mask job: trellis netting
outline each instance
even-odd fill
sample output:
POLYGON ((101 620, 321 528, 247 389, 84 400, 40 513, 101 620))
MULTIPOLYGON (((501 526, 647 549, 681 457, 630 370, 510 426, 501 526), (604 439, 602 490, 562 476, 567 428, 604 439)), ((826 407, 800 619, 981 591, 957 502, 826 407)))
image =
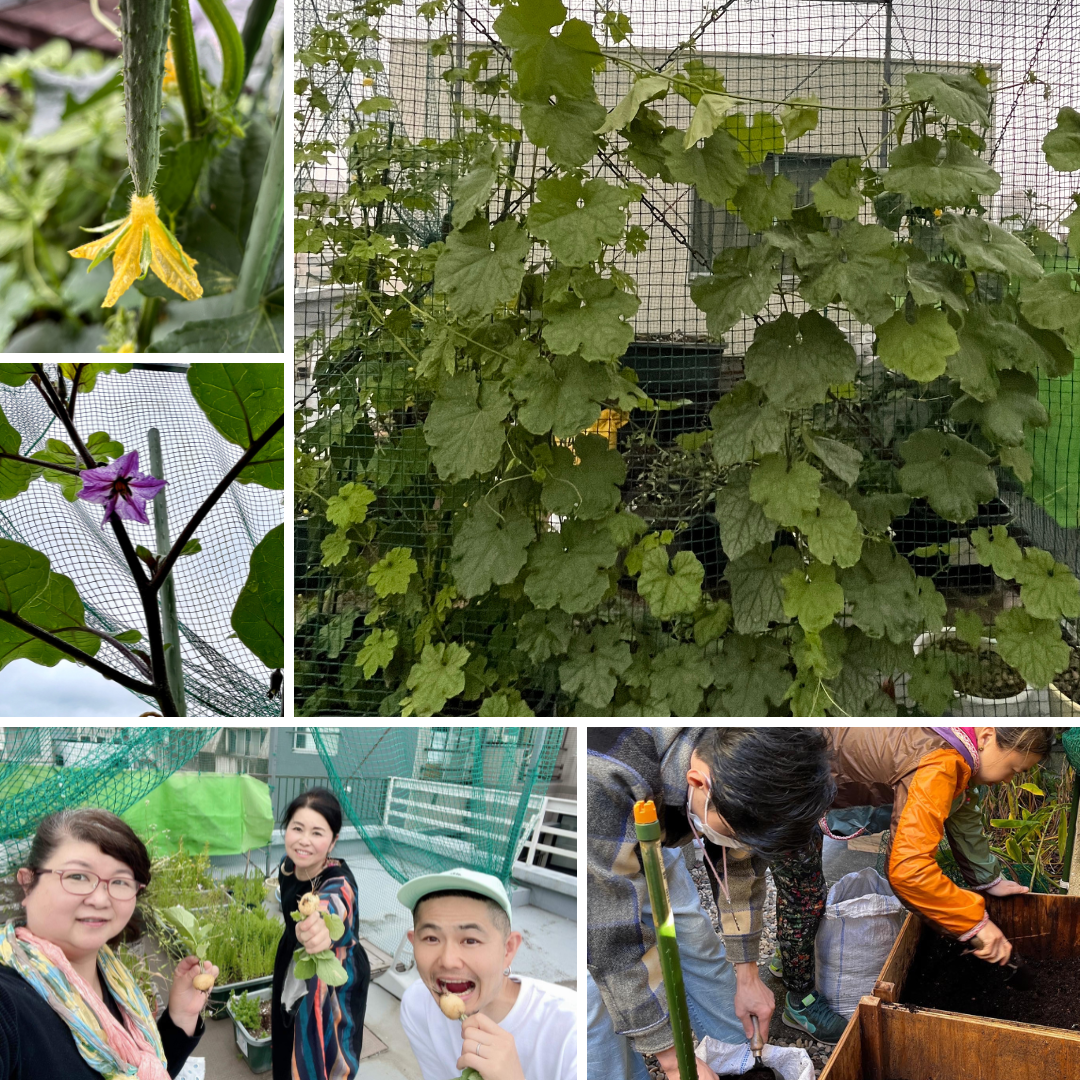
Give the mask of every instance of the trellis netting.
MULTIPOLYGON (((892 142, 882 106, 903 96, 906 74, 919 70, 959 76, 979 67, 996 92, 983 156, 1002 177, 998 193, 984 200, 989 219, 1029 239, 1047 273, 1080 268, 1065 239, 1076 176, 1050 169, 1040 145, 1061 107, 1080 103, 1080 4, 1075 0, 870 0, 864 3, 811 0, 611 0, 566 0, 567 17, 585 20, 608 55, 634 52, 645 64, 668 71, 698 59, 723 71, 726 90, 778 105, 815 94, 823 106, 818 127, 779 152, 763 152, 762 172, 789 177, 797 190, 796 207, 811 201, 810 190, 841 157, 865 157, 884 168, 892 142), (633 39, 621 40, 618 31, 623 15, 633 27, 633 39)), ((347 29, 330 0, 297 0, 297 212, 347 223, 364 211, 349 194, 368 116, 388 123, 385 183, 417 171, 447 169, 437 146, 484 112, 520 129, 518 105, 492 95, 500 80, 514 82, 508 53, 491 27, 501 10, 479 0, 386 4, 373 20, 378 31, 345 66, 322 59, 349 50, 347 29), (479 63, 487 82, 454 75, 479 63), (409 151, 392 156, 388 144, 407 138, 409 151)), ((709 461, 672 451, 675 438, 707 428, 710 408, 739 381, 756 325, 744 317, 718 341, 706 332, 706 316, 691 300, 691 287, 723 250, 747 245, 749 235, 737 216, 696 196, 694 187, 649 177, 601 151, 586 167, 613 184, 637 183, 644 190, 630 217, 650 240, 642 254, 615 253, 612 266, 633 276, 640 305, 631 320, 635 334, 623 358, 650 396, 680 404, 660 414, 634 414, 617 436, 628 466, 622 499, 654 529, 678 528, 709 576, 718 572, 713 498, 724 477, 709 461)), ((297 392, 309 449, 340 467, 374 468, 397 516, 380 536, 386 545, 418 546, 433 490, 412 468, 427 448, 404 437, 382 446, 363 413, 340 406, 326 388, 339 373, 367 360, 383 364, 375 395, 408 389, 417 358, 383 351, 370 356, 352 335, 350 313, 363 308, 365 285, 352 271, 364 252, 349 254, 312 228, 296 250, 297 392)), ((966 540, 974 528, 1004 524, 1022 542, 1042 547, 1080 573, 1080 375, 1040 382, 1051 425, 1027 437, 1035 466, 1029 483, 1000 470, 998 495, 963 526, 944 521, 919 502, 897 525, 896 549, 941 588, 976 594, 989 576, 966 540)), ((314 614, 297 638, 297 699, 313 713, 374 709, 385 693, 345 674, 346 692, 332 703, 321 687, 340 678, 348 614, 331 596, 334 579, 321 564, 318 539, 307 541, 302 503, 297 538, 297 590, 314 614)), ((936 391, 885 372, 873 354, 874 332, 842 309, 829 308, 860 358, 860 386, 870 392, 852 405, 892 441, 932 424, 946 409, 936 391)), ((421 252, 450 232, 453 204, 444 196, 440 205, 379 205, 379 227, 421 252)), ((525 135, 508 140, 518 183, 495 195, 491 217, 522 210, 536 181, 557 171, 525 135)), ((610 111, 630 89, 632 74, 618 63, 595 75, 600 104, 610 111)), ((694 111, 689 102, 670 95, 664 104, 665 122, 686 128, 694 111)), ((1043 705, 979 705, 1002 713, 1043 705)))
POLYGON ((10 874, 27 852, 38 823, 49 814, 58 810, 90 806, 122 815, 191 759, 217 732, 212 728, 102 728, 0 727, 0 876, 10 874))
MULTIPOLYGON (((282 521, 282 494, 254 484, 233 483, 196 530, 202 551, 179 559, 173 567, 185 684, 189 715, 267 716, 280 714, 280 700, 269 698, 268 672, 263 664, 233 635, 231 611, 248 575, 251 552, 268 531, 282 521)), ((156 427, 161 435, 170 527, 173 539, 237 459, 241 451, 217 433, 193 398, 186 382, 187 365, 144 364, 123 375, 101 374, 93 392, 79 397, 77 422, 82 432, 105 431, 128 450, 138 449, 141 469, 149 473, 148 429, 156 427)), ((85 603, 87 625, 111 634, 132 628, 145 632, 140 599, 112 531, 101 527, 102 507, 82 500, 67 501, 60 486, 38 478, 24 494, 0 504, 0 535, 46 553, 54 570, 71 577, 85 603)), ((31 382, 18 388, 0 385, 0 409, 21 437, 21 455, 28 457, 46 448, 49 438, 67 439, 31 382)), ((153 526, 129 522, 126 526, 134 542, 156 550, 153 526)), ((117 651, 109 660, 137 678, 139 674, 117 651)), ((11 668, 0 673, 0 689, 14 676, 11 668)), ((101 677, 87 670, 88 680, 101 677)))

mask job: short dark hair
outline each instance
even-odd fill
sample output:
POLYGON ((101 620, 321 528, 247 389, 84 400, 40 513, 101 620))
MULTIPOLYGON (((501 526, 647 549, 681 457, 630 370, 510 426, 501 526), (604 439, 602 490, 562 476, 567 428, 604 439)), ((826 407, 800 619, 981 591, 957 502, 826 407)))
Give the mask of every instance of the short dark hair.
POLYGON ((804 847, 810 842, 814 827, 833 802, 836 792, 827 740, 822 729, 778 727, 746 728, 719 727, 708 730, 695 750, 709 768, 711 780, 711 805, 732 829, 737 840, 767 859, 804 847))
POLYGON ((1041 761, 1049 755, 1053 739, 1053 729, 1048 727, 1023 728, 1019 727, 995 727, 995 739, 999 748, 1008 751, 1018 751, 1024 754, 1036 754, 1041 761))
POLYGON ((412 913, 415 927, 420 906, 427 901, 440 898, 462 897, 483 902, 493 923, 505 940, 511 932, 511 922, 505 910, 495 901, 488 897, 466 890, 441 890, 424 895, 414 906, 412 913))
POLYGON ((316 787, 304 791, 291 802, 284 813, 282 827, 286 828, 297 811, 302 808, 309 808, 320 814, 326 821, 334 838, 339 835, 342 824, 342 811, 340 803, 333 793, 326 788, 316 787))
POLYGON ((94 844, 105 854, 128 866, 137 882, 147 886, 151 879, 151 862, 146 846, 132 828, 118 816, 106 810, 91 808, 61 810, 48 815, 39 823, 25 865, 35 873, 34 881, 25 889, 29 894, 39 881, 37 872, 45 868, 45 864, 64 840, 69 839, 94 844))

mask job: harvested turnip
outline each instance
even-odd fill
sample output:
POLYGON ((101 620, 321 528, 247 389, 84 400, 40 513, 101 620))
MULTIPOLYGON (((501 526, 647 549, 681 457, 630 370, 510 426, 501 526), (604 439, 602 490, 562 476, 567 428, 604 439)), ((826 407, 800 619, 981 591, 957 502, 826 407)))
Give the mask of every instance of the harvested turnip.
POLYGON ((309 892, 300 898, 297 909, 302 918, 306 918, 313 914, 317 913, 320 909, 319 897, 317 893, 309 892))
POLYGON ((460 997, 455 994, 449 993, 444 993, 439 998, 438 1002, 441 1010, 445 1016, 452 1020, 458 1020, 463 1018, 466 1014, 466 1008, 464 1003, 460 997))
POLYGON ((215 983, 215 978, 211 973, 203 972, 194 977, 193 984, 196 990, 207 992, 212 989, 215 983))

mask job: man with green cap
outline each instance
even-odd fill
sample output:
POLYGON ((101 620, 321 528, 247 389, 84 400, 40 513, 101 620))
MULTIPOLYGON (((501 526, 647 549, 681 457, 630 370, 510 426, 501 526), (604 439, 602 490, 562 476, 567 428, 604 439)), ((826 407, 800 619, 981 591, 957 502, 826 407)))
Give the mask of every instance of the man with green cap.
POLYGON ((454 868, 443 873, 422 875, 403 885, 397 899, 413 913, 413 930, 408 932, 420 978, 403 993, 400 1019, 425 1080, 451 1080, 470 1067, 486 1080, 577 1080, 575 992, 547 982, 511 974, 511 965, 523 936, 512 928, 512 905, 503 883, 495 876, 463 868, 454 868))

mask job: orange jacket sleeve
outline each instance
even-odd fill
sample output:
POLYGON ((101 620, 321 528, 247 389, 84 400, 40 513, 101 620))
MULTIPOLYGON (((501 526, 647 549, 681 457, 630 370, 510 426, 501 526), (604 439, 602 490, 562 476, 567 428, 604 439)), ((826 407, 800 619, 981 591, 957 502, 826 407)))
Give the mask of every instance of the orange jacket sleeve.
POLYGON ((952 748, 933 751, 921 760, 913 778, 892 841, 889 865, 889 878, 894 892, 908 906, 957 938, 964 935, 981 923, 985 915, 985 901, 979 894, 959 887, 946 877, 936 862, 935 855, 944 834, 944 823, 957 797, 963 794, 971 775, 970 767, 952 748))

